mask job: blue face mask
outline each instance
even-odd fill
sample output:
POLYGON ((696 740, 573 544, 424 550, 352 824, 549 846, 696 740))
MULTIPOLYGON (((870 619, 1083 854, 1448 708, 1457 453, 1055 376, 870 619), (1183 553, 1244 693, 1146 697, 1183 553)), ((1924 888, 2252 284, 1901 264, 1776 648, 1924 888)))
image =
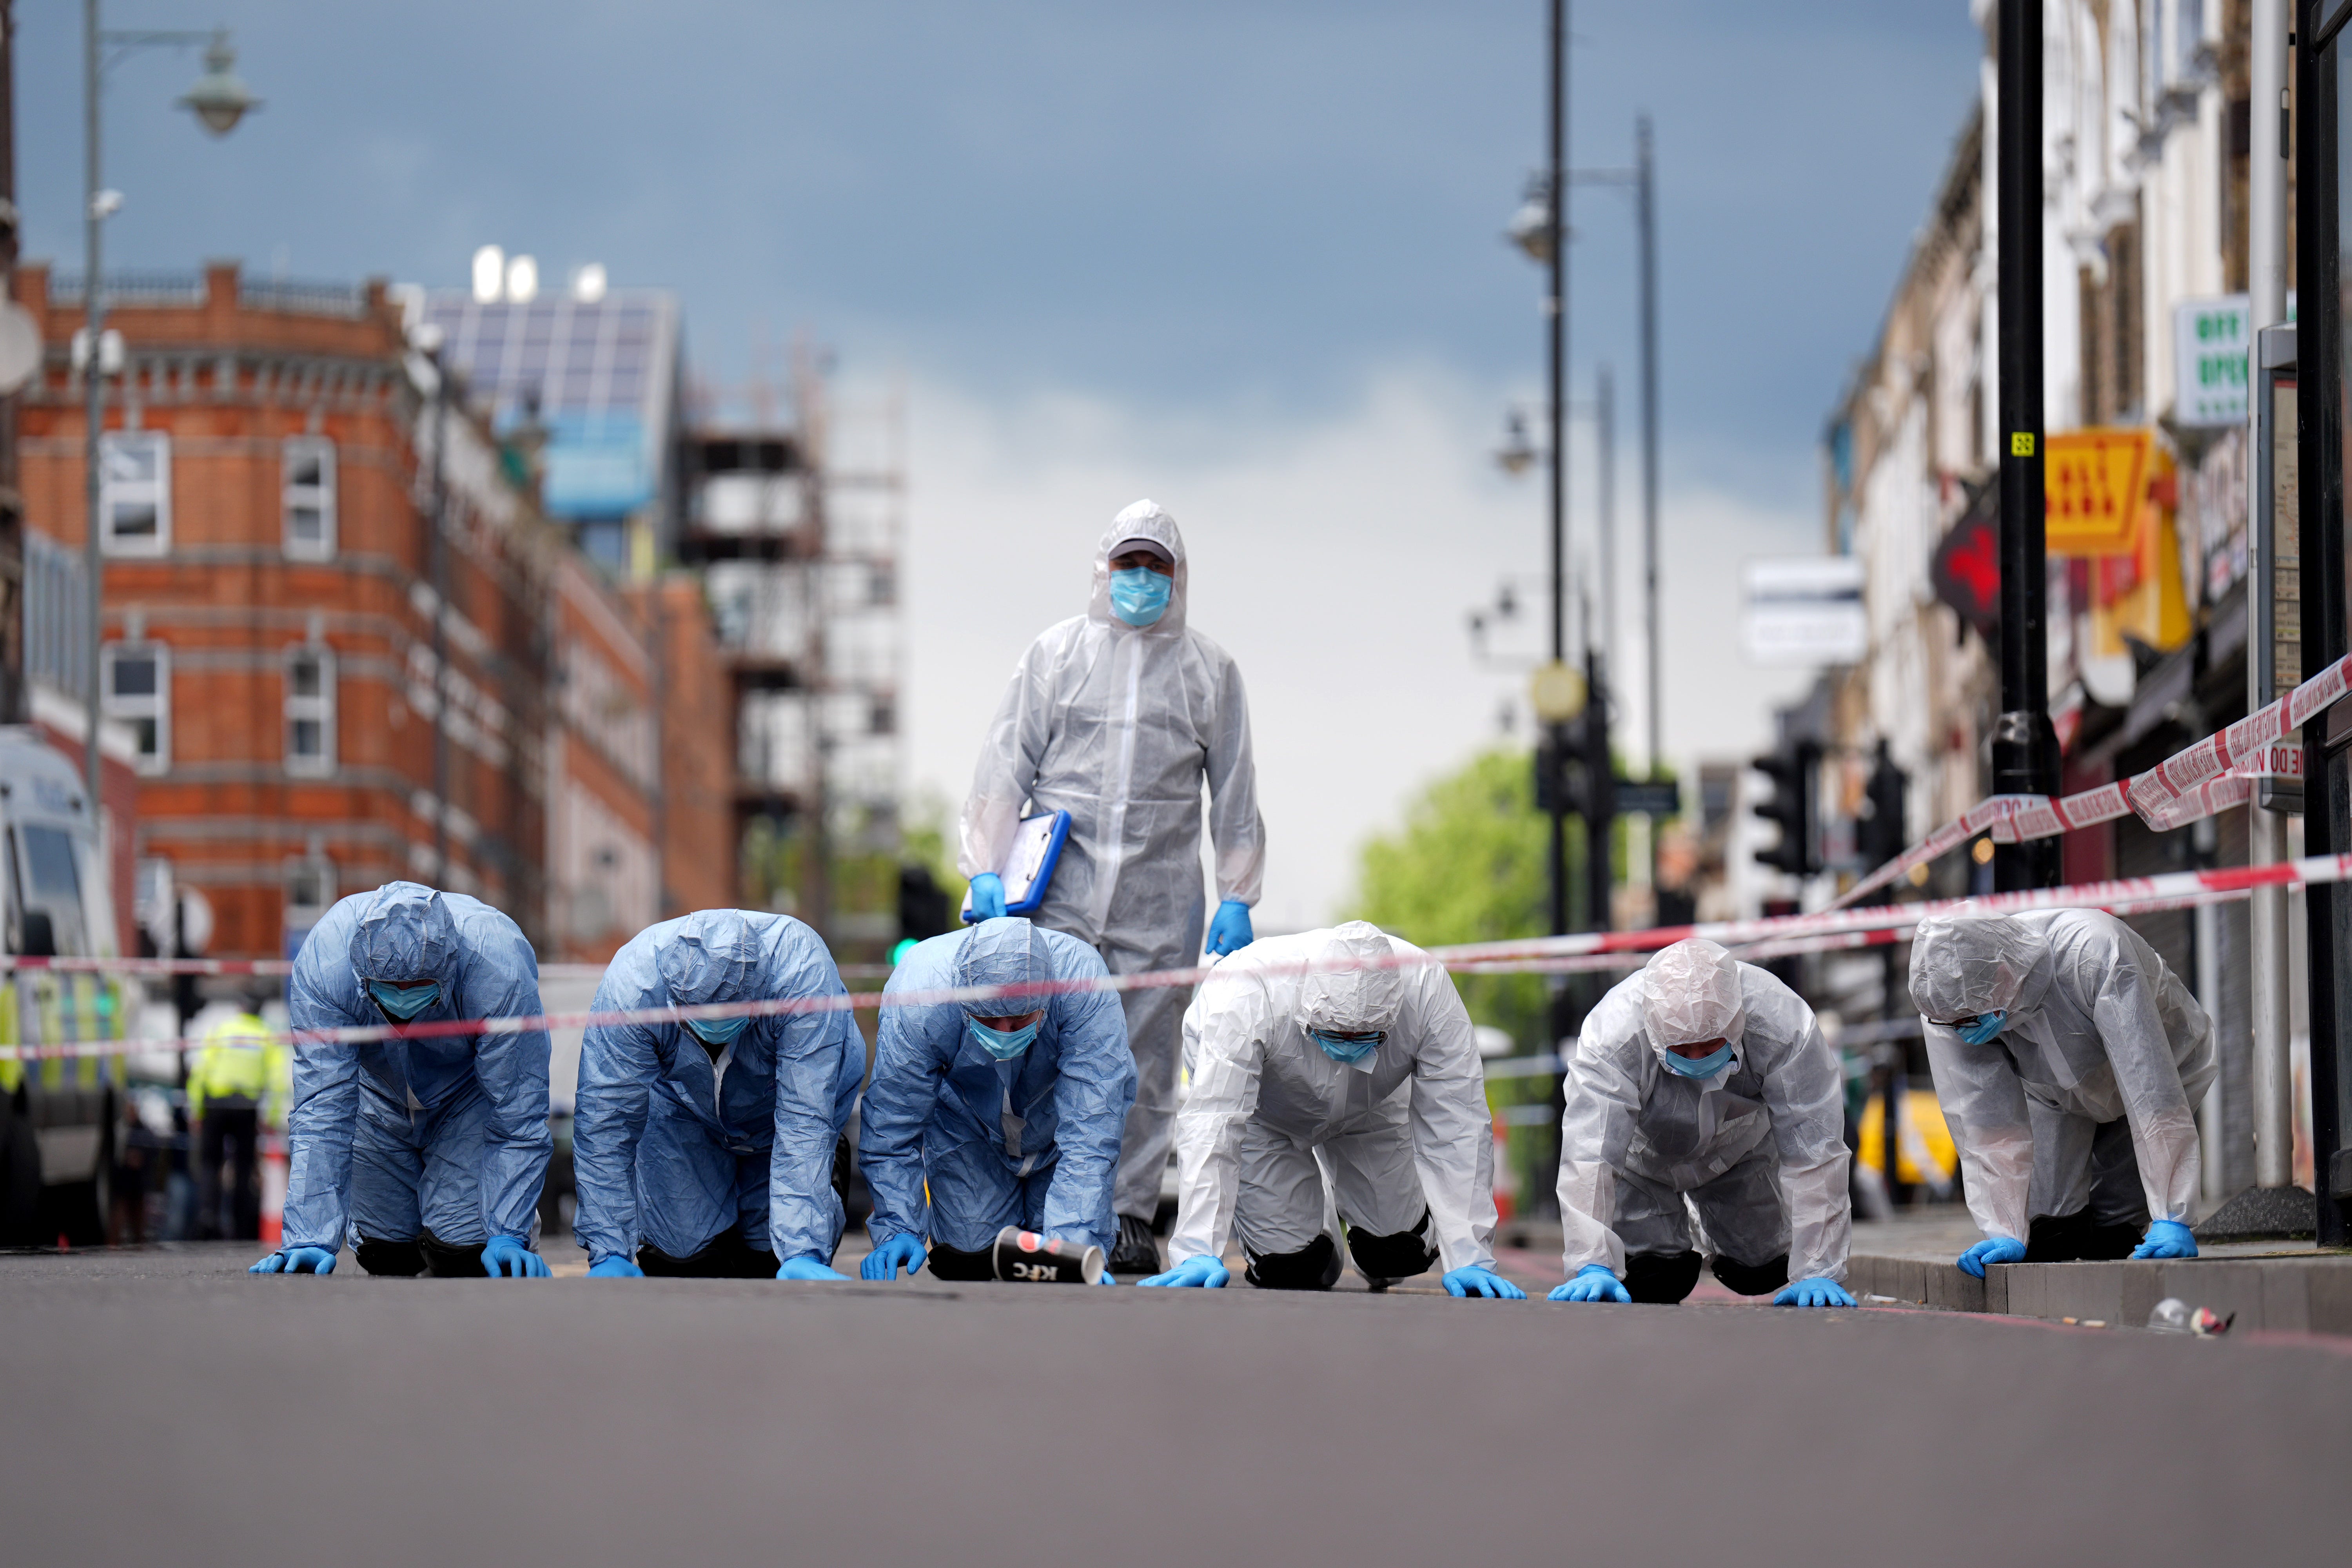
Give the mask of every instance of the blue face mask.
POLYGON ((684 1020, 686 1026, 696 1037, 710 1046, 723 1047, 738 1037, 751 1021, 749 1015, 725 1018, 695 1018, 684 1020))
POLYGON ((1141 627, 1154 624, 1163 613, 1171 598, 1172 580, 1145 567, 1113 571, 1110 574, 1109 593, 1115 613, 1128 625, 1141 627))
POLYGON ((976 1018, 968 1020, 968 1032, 972 1040, 995 1060, 1008 1060, 1022 1054, 1036 1037, 1042 1026, 1042 1017, 1020 1028, 1009 1031, 1001 1031, 982 1026, 976 1018))
POLYGON ((1706 1057, 1693 1058, 1681 1056, 1671 1050, 1661 1053, 1661 1060, 1669 1071, 1689 1079, 1705 1079, 1712 1076, 1725 1068, 1732 1058, 1735 1048, 1728 1041, 1706 1057))
POLYGON ((1980 1046, 1990 1043, 2003 1031, 2008 1015, 2005 1010, 1979 1014, 1974 1021, 1964 1026, 1956 1026, 1956 1031, 1963 1041, 1972 1046, 1980 1046))
POLYGON ((1366 1038, 1356 1039, 1309 1030, 1308 1034, 1325 1053, 1333 1059, 1345 1065, 1355 1065, 1373 1054, 1384 1039, 1384 1034, 1374 1034, 1366 1038))
POLYGON ((383 982, 368 981, 365 988, 372 998, 385 1014, 394 1020, 404 1022, 411 1020, 438 999, 441 988, 437 980, 403 986, 383 982))

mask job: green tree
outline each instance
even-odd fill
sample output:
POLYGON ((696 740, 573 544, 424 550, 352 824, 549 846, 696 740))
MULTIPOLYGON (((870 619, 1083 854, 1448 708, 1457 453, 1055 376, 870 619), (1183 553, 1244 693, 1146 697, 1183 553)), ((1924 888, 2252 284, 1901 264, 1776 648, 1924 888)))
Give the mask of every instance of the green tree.
MULTIPOLYGON (((1534 805, 1531 757, 1525 752, 1497 750, 1479 754, 1462 769, 1430 784, 1410 805, 1402 831, 1370 839, 1361 850, 1359 891, 1350 913, 1424 947, 1541 935, 1547 924, 1546 858, 1548 825, 1534 805)), ((1506 1030, 1525 1047, 1544 1040, 1548 990, 1546 976, 1523 974, 1460 976, 1456 981, 1475 1021, 1506 1030)), ((1572 830, 1568 845, 1571 887, 1581 878, 1582 846, 1572 830)))

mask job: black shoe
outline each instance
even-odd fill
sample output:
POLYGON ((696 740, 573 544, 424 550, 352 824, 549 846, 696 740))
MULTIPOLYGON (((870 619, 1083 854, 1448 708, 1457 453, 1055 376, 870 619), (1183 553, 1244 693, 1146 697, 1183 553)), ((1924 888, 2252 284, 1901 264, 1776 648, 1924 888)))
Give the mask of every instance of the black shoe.
POLYGON ((1118 1236, 1107 1265, 1108 1272, 1126 1283, 1133 1283, 1163 1271, 1158 1248, 1149 1220, 1123 1215, 1118 1216, 1118 1236))

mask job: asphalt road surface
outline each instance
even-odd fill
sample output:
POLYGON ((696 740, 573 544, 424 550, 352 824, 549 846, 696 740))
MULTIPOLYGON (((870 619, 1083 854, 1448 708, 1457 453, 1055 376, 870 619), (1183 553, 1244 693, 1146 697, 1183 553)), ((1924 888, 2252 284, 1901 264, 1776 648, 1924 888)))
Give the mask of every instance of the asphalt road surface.
POLYGON ((1660 1308, 1456 1301, 1427 1293, 1300 1295, 1011 1285, 380 1279, 247 1277, 252 1247, 0 1256, 0 1560, 11 1564, 870 1563, 1578 1563, 2212 1564, 2347 1560, 2342 1486, 2352 1454, 2352 1341, 2202 1341, 1916 1311, 1805 1311, 1711 1303, 1660 1308))

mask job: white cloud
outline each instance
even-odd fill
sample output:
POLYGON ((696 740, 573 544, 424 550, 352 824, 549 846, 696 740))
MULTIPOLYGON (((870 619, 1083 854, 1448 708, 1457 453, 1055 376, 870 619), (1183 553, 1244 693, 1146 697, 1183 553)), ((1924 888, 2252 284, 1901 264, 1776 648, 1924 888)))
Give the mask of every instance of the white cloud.
MULTIPOLYGON (((1111 515, 1139 496, 1159 500, 1183 527, 1192 562, 1192 623, 1235 655, 1249 687, 1270 861, 1261 929, 1293 929, 1330 920, 1349 898, 1361 842, 1397 823, 1412 791, 1498 736, 1498 710, 1516 702, 1525 673, 1476 667, 1465 628, 1467 610, 1490 601, 1503 574, 1532 578, 1543 565, 1542 486, 1502 479, 1488 456, 1512 388, 1476 385, 1426 365, 1401 365, 1370 379, 1352 410, 1305 426, 1248 410, 1171 422, 1104 400, 1055 395, 1006 405, 936 382, 914 387, 908 567, 908 775, 915 789, 961 802, 982 734, 1020 652, 1041 627, 1083 608, 1091 549, 1111 515)), ((1671 755, 1735 754, 1769 736, 1768 701, 1802 689, 1802 676, 1746 669, 1734 645, 1738 566, 1744 555, 1804 551, 1818 536, 1811 521, 1716 494, 1668 495, 1663 573, 1671 755)), ((1622 620, 1629 658, 1638 667, 1637 510, 1621 479, 1622 620)))

